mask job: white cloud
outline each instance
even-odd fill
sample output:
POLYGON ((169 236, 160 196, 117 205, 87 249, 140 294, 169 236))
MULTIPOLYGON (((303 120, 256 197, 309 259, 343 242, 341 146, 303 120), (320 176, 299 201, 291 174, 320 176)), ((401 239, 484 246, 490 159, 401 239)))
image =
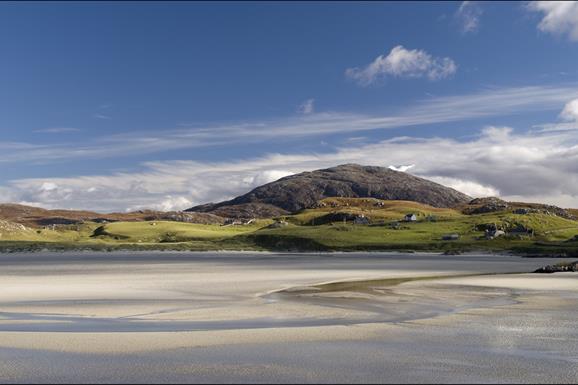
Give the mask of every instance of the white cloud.
POLYGON ((538 132, 566 131, 571 131, 578 130, 578 98, 566 103, 562 111, 560 112, 559 117, 563 122, 535 125, 534 128, 539 130, 538 132))
POLYGON ((134 211, 146 209, 152 210, 165 211, 180 211, 185 209, 191 207, 192 203, 189 199, 183 196, 176 196, 166 195, 163 200, 157 203, 146 204, 142 205, 137 205, 126 208, 125 211, 134 211))
POLYGON ((451 177, 432 177, 431 179, 436 182, 441 184, 455 189, 475 198, 478 197, 486 197, 499 196, 500 192, 494 187, 467 180, 460 179, 451 177))
POLYGON ((144 163, 145 171, 138 173, 120 173, 109 175, 15 180, 0 190, 0 197, 7 196, 14 201, 28 202, 46 207, 84 208, 100 211, 123 211, 127 208, 157 208, 180 209, 199 204, 227 199, 246 192, 257 186, 290 174, 348 163, 384 166, 394 164, 403 165, 416 164, 411 170, 412 174, 440 182, 475 196, 500 195, 509 199, 539 201, 566 206, 578 207, 578 138, 571 132, 528 133, 520 134, 507 127, 487 127, 478 136, 465 141, 448 138, 419 138, 399 137, 372 144, 339 148, 335 152, 320 154, 271 154, 260 158, 240 159, 216 163, 185 161, 144 163), (98 201, 89 191, 92 187, 98 189, 98 201))
POLYGON ((81 131, 81 130, 77 128, 67 127, 53 127, 55 128, 50 128, 34 130, 33 132, 38 133, 57 134, 64 133, 77 132, 81 131))
POLYGON ((480 6, 476 2, 470 1, 463 1, 458 9, 454 15, 460 25, 460 28, 463 34, 478 32, 480 24, 480 19, 483 12, 480 6))
POLYGON ((44 192, 48 192, 53 191, 58 189, 58 185, 54 183, 50 182, 44 182, 39 188, 40 191, 44 192))
POLYGON ((315 99, 309 99, 304 102, 298 107, 298 111, 301 115, 302 114, 306 115, 314 113, 315 109, 315 99))
POLYGON ((542 13, 543 17, 538 26, 540 31, 566 37, 571 40, 578 41, 578 2, 574 1, 533 1, 528 4, 529 9, 536 12, 542 13))
POLYGON ((94 115, 93 113, 93 117, 99 119, 106 120, 110 120, 113 118, 109 116, 104 114, 99 113, 95 113, 94 115))
POLYGON ((417 102, 413 105, 390 115, 338 113, 318 113, 289 118, 280 118, 267 121, 208 126, 199 128, 165 129, 158 130, 159 134, 154 135, 149 132, 135 132, 105 136, 95 139, 89 144, 72 142, 65 144, 40 144, 13 142, 0 142, 0 163, 10 162, 35 163, 72 159, 114 158, 120 156, 149 154, 162 151, 212 146, 255 143, 284 138, 302 138, 342 133, 354 134, 358 132, 469 120, 477 118, 516 114, 527 111, 545 111, 559 109, 561 104, 578 97, 578 84, 571 83, 557 86, 534 86, 486 89, 475 93, 459 95, 430 98, 417 102))
POLYGON ((396 171, 405 172, 414 167, 415 167, 415 164, 411 164, 409 165, 391 165, 387 167, 390 169, 396 171))
POLYGON ((346 75, 355 80, 359 85, 366 86, 372 84, 388 76, 407 78, 419 78, 426 77, 430 80, 439 80, 453 75, 457 71, 457 66, 453 60, 447 57, 433 57, 425 51, 416 49, 408 50, 399 45, 392 49, 387 56, 380 55, 374 61, 364 68, 350 68, 346 70, 346 75))
POLYGON ((566 104, 564 108, 560 114, 560 118, 565 121, 572 122, 578 122, 578 99, 574 99, 566 104))

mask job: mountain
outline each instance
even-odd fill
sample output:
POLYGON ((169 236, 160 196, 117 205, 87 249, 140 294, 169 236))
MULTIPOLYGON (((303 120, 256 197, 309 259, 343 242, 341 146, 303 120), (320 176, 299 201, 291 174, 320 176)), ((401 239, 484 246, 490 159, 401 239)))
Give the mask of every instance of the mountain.
POLYGON ((319 200, 330 197, 348 197, 355 198, 370 197, 385 200, 398 200, 413 201, 426 204, 435 207, 454 207, 469 202, 472 198, 458 191, 419 177, 386 168, 373 166, 365 166, 354 164, 345 164, 336 167, 288 176, 256 188, 248 193, 227 201, 202 205, 191 208, 185 211, 202 212, 209 212, 217 215, 245 217, 262 217, 280 215, 297 211, 315 206, 319 200))

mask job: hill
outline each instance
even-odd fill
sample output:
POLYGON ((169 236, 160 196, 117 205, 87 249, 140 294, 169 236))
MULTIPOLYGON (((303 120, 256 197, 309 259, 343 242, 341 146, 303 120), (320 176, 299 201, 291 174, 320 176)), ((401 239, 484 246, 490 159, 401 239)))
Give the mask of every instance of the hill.
POLYGON ((355 164, 347 164, 325 169, 288 176, 256 188, 245 194, 228 201, 202 205, 191 208, 185 211, 217 213, 226 212, 229 217, 271 217, 286 213, 294 213, 301 210, 314 207, 322 199, 333 197, 364 198, 374 198, 384 200, 395 200, 412 201, 439 208, 449 208, 468 203, 472 198, 460 192, 425 179, 386 168, 373 166, 363 166, 355 164))
POLYGON ((212 214, 202 213, 167 212, 151 211, 140 211, 125 213, 114 213, 104 214, 88 211, 66 210, 49 210, 41 208, 17 204, 0 204, 0 220, 10 221, 30 227, 36 228, 57 225, 77 225, 86 222, 93 222, 100 223, 124 221, 142 221, 163 220, 181 222, 208 224, 220 224, 224 222, 223 218, 212 214))

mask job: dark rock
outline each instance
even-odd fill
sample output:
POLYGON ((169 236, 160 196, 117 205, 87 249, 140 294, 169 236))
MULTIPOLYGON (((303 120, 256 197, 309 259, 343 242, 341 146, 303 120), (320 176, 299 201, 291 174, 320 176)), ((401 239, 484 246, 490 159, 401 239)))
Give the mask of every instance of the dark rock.
POLYGON ((548 265, 544 267, 538 269, 533 272, 536 273, 544 273, 549 274, 559 272, 578 272, 578 261, 574 261, 576 262, 568 263, 563 263, 555 265, 548 265))

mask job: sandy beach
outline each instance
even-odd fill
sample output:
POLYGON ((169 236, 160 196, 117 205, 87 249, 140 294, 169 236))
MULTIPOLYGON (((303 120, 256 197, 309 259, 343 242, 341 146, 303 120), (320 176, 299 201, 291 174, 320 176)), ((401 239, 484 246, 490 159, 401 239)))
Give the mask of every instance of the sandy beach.
POLYGON ((280 382, 578 382, 578 275, 569 272, 550 275, 527 274, 537 268, 557 261, 550 259, 530 259, 501 255, 368 254, 140 253, 92 254, 88 253, 50 254, 0 254, 0 383, 32 382, 280 382))

